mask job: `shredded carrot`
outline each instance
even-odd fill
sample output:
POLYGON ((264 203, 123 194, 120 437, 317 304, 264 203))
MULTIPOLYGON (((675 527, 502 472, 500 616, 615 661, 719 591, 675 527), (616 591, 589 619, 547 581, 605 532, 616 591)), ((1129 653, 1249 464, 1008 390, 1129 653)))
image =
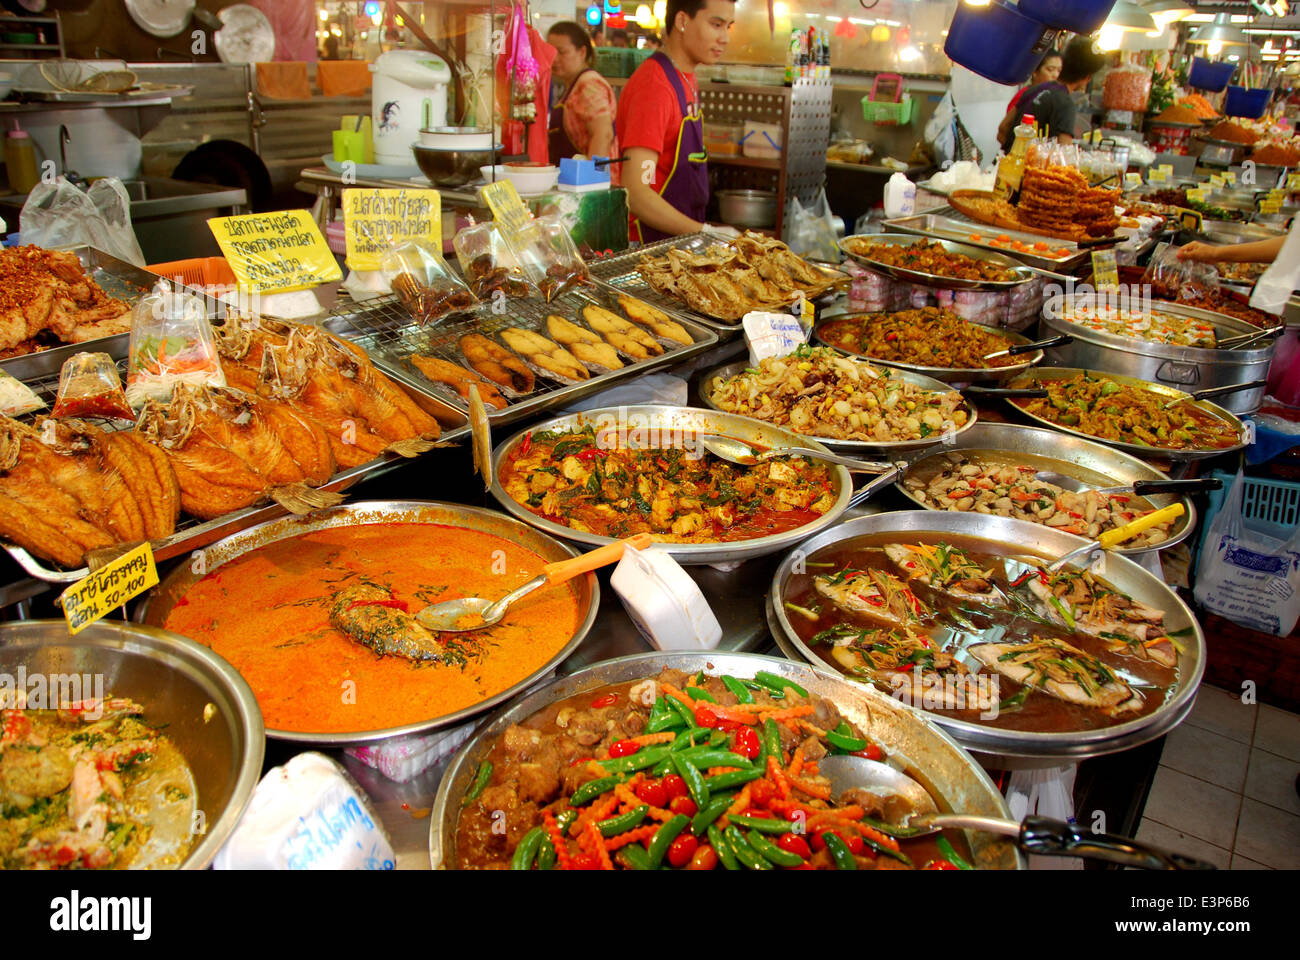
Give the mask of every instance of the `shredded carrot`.
POLYGON ((777 758, 773 756, 768 756, 767 761, 767 768, 768 776, 777 787, 782 797, 786 799, 790 798, 791 793, 790 789, 790 785, 781 769, 780 765, 777 758))
POLYGON ((544 816, 544 829, 555 851, 558 865, 561 870, 571 870, 571 861, 564 838, 552 813, 548 810, 544 816))
POLYGON ((898 852, 900 848, 898 840, 866 824, 854 822, 854 826, 867 838, 881 845, 898 852))
POLYGON ((680 689, 669 683, 661 681, 660 686, 665 693, 686 705, 693 708, 696 702, 690 698, 680 689))
POLYGON ((739 771, 742 768, 731 766, 720 766, 716 767, 712 767, 707 770, 707 775, 712 776, 719 775, 723 773, 739 771))
POLYGON ((670 811, 665 809, 647 805, 636 796, 627 784, 620 784, 615 787, 615 793, 621 799, 634 807, 639 806, 648 806, 648 814, 651 818, 665 822, 675 815, 670 811))
POLYGON ((768 803, 768 808, 788 818, 792 812, 801 811, 809 818, 828 812, 828 808, 818 808, 792 800, 774 800, 768 803))
POLYGON ((709 710, 718 717, 725 720, 750 725, 757 724, 760 717, 731 707, 714 704, 708 704, 709 710))
POLYGON ((831 792, 829 788, 803 779, 790 778, 790 784, 795 788, 811 796, 830 801, 831 797, 831 792))
POLYGON ((646 734, 631 738, 630 741, 644 746, 660 743, 669 742, 674 740, 676 736, 675 732, 668 731, 652 734, 646 734))
POLYGON ((651 824, 644 826, 638 827, 605 840, 604 846, 607 851, 614 851, 626 845, 633 843, 638 843, 651 836, 659 829, 659 824, 651 824))
POLYGON ((818 821, 829 818, 832 819, 857 820, 861 819, 865 814, 864 810, 861 806, 854 805, 840 808, 829 809, 815 815, 810 819, 810 823, 814 821, 818 821))
POLYGON ((770 718, 779 721, 806 716, 814 712, 814 707, 808 706, 791 707, 778 710, 763 711, 760 716, 764 719, 770 718))
POLYGON ((596 801, 581 814, 570 828, 570 835, 576 837, 583 831, 588 823, 596 823, 609 817, 620 802, 620 798, 613 792, 608 795, 596 801))
POLYGON ((798 777, 803 765, 804 756, 802 746, 795 748, 787 773, 787 778, 793 778, 798 777))
POLYGON ((598 858, 602 870, 614 870, 613 865, 603 838, 594 820, 587 823, 586 835, 589 841, 589 846, 598 858))

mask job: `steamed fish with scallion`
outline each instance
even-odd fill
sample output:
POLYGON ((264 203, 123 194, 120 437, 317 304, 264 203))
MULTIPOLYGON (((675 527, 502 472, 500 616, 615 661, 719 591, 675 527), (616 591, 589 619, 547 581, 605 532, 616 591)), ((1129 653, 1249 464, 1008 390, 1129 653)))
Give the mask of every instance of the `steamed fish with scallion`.
POLYGON ((1041 608, 1048 618, 1073 630, 1078 630, 1106 640, 1110 649, 1173 666, 1177 659, 1176 642, 1162 630, 1164 612, 1140 603, 1106 585, 1087 571, 1065 570, 1052 574, 1041 570, 1027 580, 1028 587, 1041 602, 1041 608))
POLYGON ((1021 644, 991 643, 972 645, 970 652, 999 673, 1022 685, 1026 691, 1039 689, 1061 700, 1099 710, 1108 716, 1117 716, 1139 710, 1143 700, 1099 659, 1061 640, 1036 638, 1032 642, 1021 644))

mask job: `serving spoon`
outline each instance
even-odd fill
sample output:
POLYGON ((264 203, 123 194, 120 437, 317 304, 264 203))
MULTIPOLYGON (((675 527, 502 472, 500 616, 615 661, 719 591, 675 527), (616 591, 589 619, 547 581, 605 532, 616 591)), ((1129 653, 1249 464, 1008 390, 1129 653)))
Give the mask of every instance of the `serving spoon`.
POLYGON ((415 614, 417 621, 429 630, 439 632, 460 632, 483 629, 500 621, 511 604, 544 585, 563 583, 580 575, 619 561, 627 545, 642 551, 653 544, 653 536, 647 532, 611 543, 571 559, 549 563, 542 568, 544 572, 495 602, 475 596, 446 601, 424 607, 415 614))
POLYGON ((721 435, 709 434, 700 437, 700 441, 706 450, 723 460, 740 465, 751 466, 779 457, 798 456, 844 466, 861 472, 880 473, 894 469, 891 463, 866 461, 805 447, 777 447, 760 452, 742 441, 721 435))
POLYGON ((1033 474, 1036 480, 1053 484, 1071 492, 1080 493, 1091 490, 1104 495, 1132 493, 1141 496, 1152 494, 1188 494, 1221 489, 1222 481, 1212 477, 1182 480, 1135 481, 1127 484, 1105 487, 1096 487, 1082 480, 1053 471, 1043 470, 1033 474))
POLYGON ((1071 335, 1066 334, 1048 339, 1022 344, 1013 345, 1008 348, 984 355, 982 359, 990 360, 1006 356, 1012 356, 1072 344, 1075 338, 1071 335))
POLYGON ((1198 401, 1243 391, 1267 386, 1267 380, 1262 379, 1252 381, 1201 390, 1194 393, 1185 394, 1170 401, 1164 405, 1164 409, 1169 409, 1178 404, 1189 400, 1198 401))
POLYGON ((1030 816, 1019 822, 992 817, 957 814, 941 814, 929 792, 915 780, 886 763, 849 755, 823 757, 819 764, 819 773, 830 780, 832 796, 839 797, 848 789, 862 789, 882 796, 899 798, 905 813, 891 822, 876 825, 884 832, 901 839, 929 836, 946 829, 970 829, 1011 837, 1022 852, 1035 855, 1080 857, 1144 869, 1165 870, 1214 870, 1214 865, 1189 857, 1165 851, 1134 839, 1106 833, 1094 833, 1077 825, 1044 817, 1030 816))

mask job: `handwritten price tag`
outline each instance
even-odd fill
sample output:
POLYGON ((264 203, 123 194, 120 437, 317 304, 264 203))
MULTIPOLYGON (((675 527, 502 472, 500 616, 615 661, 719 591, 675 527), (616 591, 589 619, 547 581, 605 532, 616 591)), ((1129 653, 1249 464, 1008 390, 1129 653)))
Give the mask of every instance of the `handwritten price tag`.
POLYGON ((208 225, 237 278, 240 287, 254 293, 285 292, 312 288, 324 283, 341 279, 342 272, 318 227, 305 209, 210 219, 208 225))
POLYGON ((513 182, 506 180, 500 180, 480 188, 480 195, 491 211, 496 221, 510 229, 518 230, 531 218, 531 214, 519 196, 513 182))
POLYGON ((151 546, 146 542, 94 572, 66 589, 59 598, 71 634, 74 635, 159 582, 151 546))
POLYGON ((1235 172, 1231 171, 1225 171, 1222 175, 1227 185, 1236 185, 1237 176, 1235 172))
POLYGON ((387 250, 410 241, 425 241, 441 250, 441 198, 437 191, 429 189, 349 189, 343 191, 343 204, 348 267, 354 270, 379 270, 387 250))
POLYGON ((1119 284, 1118 269, 1115 250, 1111 248, 1093 250, 1091 256, 1095 288, 1099 290, 1106 289, 1117 289, 1119 284))

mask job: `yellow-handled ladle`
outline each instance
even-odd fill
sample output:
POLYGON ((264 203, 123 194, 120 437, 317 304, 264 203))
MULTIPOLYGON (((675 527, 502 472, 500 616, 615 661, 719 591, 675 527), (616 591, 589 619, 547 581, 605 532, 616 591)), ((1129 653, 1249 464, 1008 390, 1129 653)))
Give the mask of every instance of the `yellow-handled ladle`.
POLYGON ((1097 550, 1109 550, 1127 541, 1153 527, 1180 517, 1186 512, 1183 503, 1174 503, 1120 526, 1100 534, 1096 540, 1066 554, 1048 566, 1048 572, 1055 573, 1081 557, 1091 557, 1097 550))

